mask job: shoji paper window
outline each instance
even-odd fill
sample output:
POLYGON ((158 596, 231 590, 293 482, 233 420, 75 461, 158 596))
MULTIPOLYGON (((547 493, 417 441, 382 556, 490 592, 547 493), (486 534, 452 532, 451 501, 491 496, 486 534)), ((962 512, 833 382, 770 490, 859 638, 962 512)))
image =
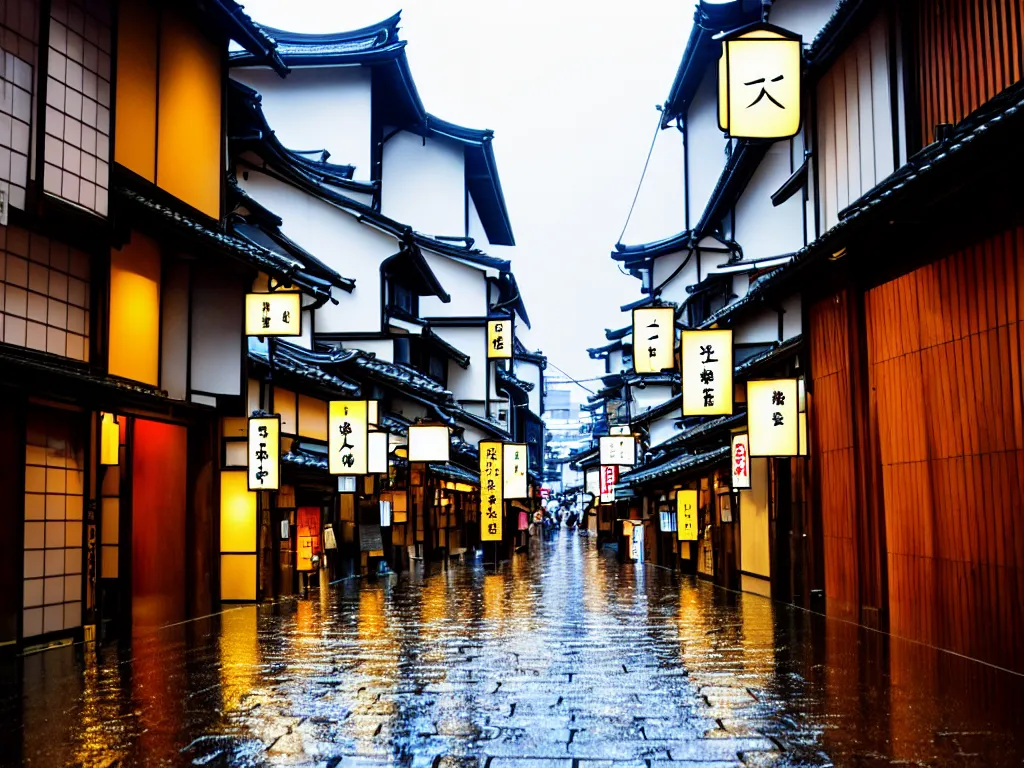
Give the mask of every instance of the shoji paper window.
POLYGON ((32 114, 35 112, 34 99, 35 67, 37 59, 38 18, 39 8, 37 0, 4 0, 0 5, 0 188, 9 204, 15 208, 24 209, 27 181, 29 177, 32 114))
POLYGON ((89 294, 90 262, 88 256, 64 245, 15 227, 0 227, 0 334, 5 343, 59 355, 87 363, 89 354, 89 294))
POLYGON ((23 637, 75 628, 81 624, 83 530, 82 525, 84 471, 83 450, 84 441, 67 413, 38 410, 29 411, 26 443, 23 611, 23 637))
POLYGON ((45 191, 103 216, 108 213, 108 168, 110 145, 111 46, 110 9, 106 0, 52 0, 47 69, 45 134, 43 187, 45 191))

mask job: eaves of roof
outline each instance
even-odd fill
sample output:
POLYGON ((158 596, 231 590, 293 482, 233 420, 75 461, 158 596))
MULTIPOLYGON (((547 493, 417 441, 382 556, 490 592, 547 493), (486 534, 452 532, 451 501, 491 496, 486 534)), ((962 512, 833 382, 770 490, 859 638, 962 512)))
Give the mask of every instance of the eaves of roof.
POLYGON ((477 487, 480 485, 480 477, 455 464, 428 463, 428 468, 430 472, 449 481, 467 484, 477 487))
POLYGON ((281 455, 281 461, 285 464, 312 470, 316 470, 325 473, 329 471, 329 459, 325 456, 312 452, 303 450, 299 445, 293 443, 293 446, 288 452, 281 455))
POLYGON ((402 243, 399 251, 382 262, 380 266, 381 272, 390 274, 407 288, 420 296, 435 296, 445 303, 450 303, 451 297, 444 287, 416 244, 407 241, 402 243))
POLYGON ((896 221, 900 214, 900 207, 912 202, 917 210, 949 197, 953 190, 967 187, 975 180, 988 178, 999 169, 1009 167, 1008 152, 1017 152, 1019 162, 1019 137, 1024 127, 1024 80, 1006 89, 959 123, 947 140, 934 142, 921 150, 905 164, 841 212, 838 223, 795 254, 791 262, 759 277, 752 285, 744 297, 713 314, 701 324, 701 329, 733 321, 743 313, 788 290, 793 290, 796 279, 813 265, 841 251, 852 236, 880 222, 896 221))
POLYGON ((452 345, 440 336, 428 325, 424 330, 422 336, 440 349, 444 351, 446 355, 460 367, 464 369, 468 369, 471 360, 470 356, 452 345))
MULTIPOLYGON (((398 37, 400 13, 381 22, 357 30, 323 34, 304 34, 269 28, 284 62, 290 66, 339 66, 366 65, 374 68, 374 102, 380 100, 385 123, 398 126, 427 138, 437 138, 457 143, 463 147, 466 170, 466 182, 490 244, 511 246, 515 244, 492 145, 493 131, 486 129, 472 129, 443 120, 426 111, 412 77, 405 49, 406 43, 398 37)), ((251 66, 258 63, 246 52, 233 52, 228 59, 233 66, 251 66)))
POLYGON ((751 140, 741 139, 736 142, 716 185, 698 222, 691 234, 691 242, 696 243, 715 229, 725 214, 739 199, 770 147, 771 141, 751 140))
POLYGON ((632 325, 628 325, 619 329, 605 329, 605 336, 609 341, 622 339, 626 336, 632 333, 632 325))
POLYGON ((622 348, 623 344, 622 340, 617 340, 611 342, 605 346, 587 349, 587 352, 591 359, 598 359, 611 352, 622 348))
POLYGON ((185 241, 189 247, 197 247, 225 255, 276 278, 285 284, 292 284, 316 298, 325 300, 330 298, 330 282, 304 271, 301 262, 211 227, 164 204, 126 187, 116 186, 113 190, 115 205, 124 206, 140 219, 161 227, 185 241))
POLYGON ((494 437, 507 441, 511 439, 509 432, 496 423, 473 413, 456 404, 449 404, 443 407, 456 421, 461 421, 469 424, 494 437))
POLYGON ((747 416, 745 411, 719 417, 694 425, 654 447, 655 449, 666 452, 696 443, 702 440, 710 440, 716 437, 719 433, 723 433, 734 428, 743 426, 746 422, 747 416))
POLYGON ((253 62, 268 65, 283 78, 289 70, 279 54, 275 40, 259 25, 254 22, 244 11, 243 6, 233 0, 210 0, 203 5, 231 38, 244 48, 244 53, 252 58, 253 62))
POLYGON ((358 350, 347 350, 355 353, 349 360, 349 365, 373 378, 385 383, 398 390, 409 392, 437 404, 449 404, 453 395, 437 382, 407 366, 378 359, 374 356, 358 350))
POLYGON ((807 67, 812 78, 815 72, 822 72, 839 56, 860 33, 880 6, 879 0, 839 0, 832 14, 819 31, 805 53, 805 59, 808 63, 807 67))
POLYGON ((249 360, 281 374, 282 373, 305 385, 315 387, 329 394, 340 394, 346 396, 358 395, 361 389, 359 384, 334 375, 324 370, 324 366, 338 365, 339 359, 338 354, 327 354, 308 351, 277 338, 273 343, 274 347, 272 357, 258 348, 250 348, 248 354, 249 360))
POLYGON ((742 379, 756 374, 761 370, 773 364, 787 359, 795 355, 800 351, 803 341, 802 334, 783 342, 774 344, 771 348, 744 361, 735 367, 734 375, 735 379, 742 379))
POLYGON ((665 255, 677 252, 688 248, 692 239, 692 231, 686 230, 663 239, 641 244, 629 245, 617 243, 610 256, 613 260, 627 263, 635 261, 645 261, 665 255))
POLYGON ((678 394, 658 405, 650 408, 633 416, 631 420, 631 424, 645 424, 681 408, 682 399, 682 395, 678 394))
POLYGON ((662 111, 662 128, 667 127, 676 117, 684 117, 696 93, 708 67, 717 60, 720 48, 713 37, 720 32, 737 28, 760 19, 761 9, 761 0, 733 0, 725 2, 709 2, 705 0, 698 0, 693 25, 679 66, 662 111))
POLYGON ((536 387, 533 383, 521 379, 502 368, 496 368, 498 378, 502 383, 516 388, 520 390, 524 393, 529 393, 536 387))
POLYGON ((682 479, 691 474, 710 467, 727 461, 731 450, 729 445, 700 454, 678 456, 655 465, 639 468, 621 475, 617 485, 623 485, 629 487, 634 487, 669 478, 682 479))

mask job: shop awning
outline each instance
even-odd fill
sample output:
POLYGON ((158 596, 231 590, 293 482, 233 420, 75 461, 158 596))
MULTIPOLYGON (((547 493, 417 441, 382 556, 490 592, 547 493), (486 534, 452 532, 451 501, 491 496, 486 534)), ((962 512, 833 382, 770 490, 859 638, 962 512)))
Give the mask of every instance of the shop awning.
POLYGON ((454 464, 428 463, 428 470, 439 477, 455 482, 468 484, 478 488, 480 483, 478 475, 454 464))
POLYGON ((642 468, 625 474, 620 477, 617 487, 621 486, 634 487, 665 479, 680 480, 693 473, 728 461, 731 449, 729 445, 707 452, 694 455, 689 454, 676 457, 652 466, 642 468))

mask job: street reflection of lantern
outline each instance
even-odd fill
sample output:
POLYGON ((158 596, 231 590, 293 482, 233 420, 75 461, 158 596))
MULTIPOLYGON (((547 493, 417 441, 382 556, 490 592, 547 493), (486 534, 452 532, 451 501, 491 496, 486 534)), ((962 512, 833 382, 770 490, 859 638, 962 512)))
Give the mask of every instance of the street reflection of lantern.
POLYGON ((654 374, 673 369, 675 358, 675 309, 671 307, 655 307, 633 309, 633 365, 636 374, 654 374))
POLYGON ((510 318, 506 319, 488 321, 487 330, 487 359, 510 359, 512 356, 514 340, 513 327, 513 322, 510 318))
POLYGON ((409 426, 408 435, 408 461, 413 462, 436 462, 441 463, 448 462, 450 458, 450 429, 444 425, 414 424, 409 426))
POLYGON ((798 456, 799 450, 798 389, 796 379, 776 379, 772 380, 751 380, 747 385, 749 453, 753 457, 775 457, 798 456))
POLYGON ((300 336, 302 332, 301 323, 301 293, 294 291, 279 291, 271 293, 254 293, 246 294, 245 303, 245 331, 247 336, 300 336))
POLYGON ((733 413, 733 335, 731 330, 709 330, 705 331, 683 331, 681 335, 681 354, 682 412, 684 416, 698 416, 729 415, 733 413))
POLYGON ((677 537, 679 541, 696 541, 698 537, 698 521, 697 517, 698 491, 694 490, 677 490, 676 495, 677 527, 677 537))
POLYGON ((527 468, 528 456, 526 444, 512 443, 504 443, 503 448, 503 495, 505 499, 524 499, 529 497, 528 490, 527 468))
POLYGON ((329 470, 331 475, 362 475, 367 473, 367 400, 347 400, 345 401, 331 401, 329 405, 329 421, 328 428, 329 470))
POLYGON ((801 92, 802 42, 801 37, 781 28, 764 23, 734 31, 722 39, 722 53, 719 61, 718 84, 719 126, 729 137, 776 139, 792 137, 799 132, 801 120, 801 92))

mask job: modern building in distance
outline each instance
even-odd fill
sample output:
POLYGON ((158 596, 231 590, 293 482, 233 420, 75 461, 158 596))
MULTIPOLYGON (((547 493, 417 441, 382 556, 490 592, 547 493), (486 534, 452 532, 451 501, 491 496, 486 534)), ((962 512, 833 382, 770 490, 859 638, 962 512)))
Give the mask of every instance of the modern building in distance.
POLYGON ((546 431, 544 483, 556 493, 583 485, 583 474, 572 466, 572 461, 581 453, 591 449, 593 431, 590 413, 581 407, 581 394, 579 386, 563 376, 553 375, 545 377, 545 411, 543 416, 546 431))

